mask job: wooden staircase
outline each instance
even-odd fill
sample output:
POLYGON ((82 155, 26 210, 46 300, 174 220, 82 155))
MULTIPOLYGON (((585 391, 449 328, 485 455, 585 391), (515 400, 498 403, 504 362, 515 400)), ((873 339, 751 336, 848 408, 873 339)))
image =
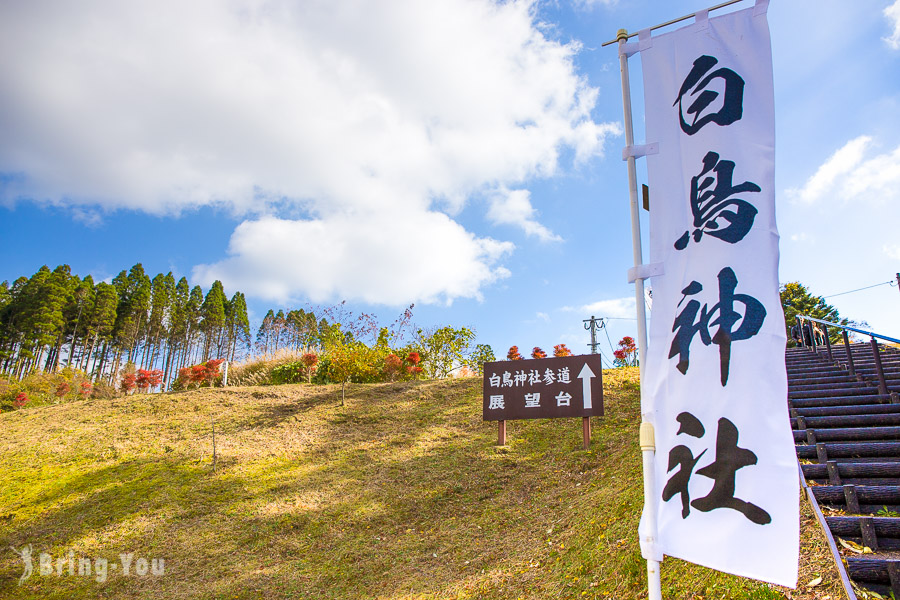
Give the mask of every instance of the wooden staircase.
POLYGON ((825 514, 824 521, 837 544, 832 544, 843 556, 843 565, 839 565, 856 585, 888 596, 891 592, 900 599, 900 395, 900 351, 889 346, 859 343, 848 345, 829 345, 813 351, 808 348, 787 348, 788 398, 795 444, 802 471, 812 495, 825 514))

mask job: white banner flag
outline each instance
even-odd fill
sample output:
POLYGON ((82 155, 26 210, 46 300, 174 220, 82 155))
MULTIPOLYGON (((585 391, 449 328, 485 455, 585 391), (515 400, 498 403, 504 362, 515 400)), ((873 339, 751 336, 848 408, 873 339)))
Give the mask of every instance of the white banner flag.
POLYGON ((712 19, 698 12, 695 24, 661 35, 639 34, 644 83, 648 147, 659 152, 647 156, 651 199, 650 222, 650 263, 662 263, 663 274, 652 278, 653 308, 642 392, 643 408, 655 426, 658 548, 645 548, 645 557, 660 560, 662 553, 731 573, 794 587, 797 580, 799 542, 798 469, 787 407, 787 386, 784 356, 786 338, 778 285, 778 242, 774 198, 774 103, 771 49, 764 0, 756 6, 712 19))

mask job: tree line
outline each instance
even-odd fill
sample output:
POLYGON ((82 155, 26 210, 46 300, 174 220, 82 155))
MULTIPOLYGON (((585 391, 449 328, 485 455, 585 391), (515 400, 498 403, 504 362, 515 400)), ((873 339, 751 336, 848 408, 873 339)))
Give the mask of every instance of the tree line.
POLYGON ((92 276, 81 277, 71 272, 69 265, 61 265, 52 270, 43 265, 34 275, 0 283, 0 373, 19 379, 34 372, 53 372, 62 367, 70 367, 88 373, 93 381, 113 382, 121 367, 129 363, 144 369, 161 369, 167 382, 184 366, 220 357, 232 360, 246 352, 250 344, 250 333, 245 296, 238 291, 228 300, 220 281, 215 281, 205 295, 200 285, 191 286, 184 276, 177 281, 171 272, 150 277, 139 262, 127 271, 123 270, 109 282, 94 282, 92 276))
MULTIPOLYGON (((88 379, 118 387, 125 371, 160 371, 163 388, 169 388, 184 368, 217 360, 239 361, 254 355, 264 358, 278 354, 335 353, 337 348, 371 347, 400 349, 421 352, 423 373, 429 377, 445 377, 458 365, 467 364, 470 344, 474 341, 475 332, 465 328, 442 327, 424 331, 412 326, 412 304, 388 327, 380 327, 372 314, 351 312, 344 301, 336 306, 306 310, 269 310, 252 336, 244 293, 237 292, 229 299, 218 279, 206 292, 198 285, 191 286, 186 277, 176 280, 171 272, 150 277, 139 263, 115 276, 109 284, 73 274, 69 266, 42 267, 34 275, 0 283, 0 375, 19 380, 34 373, 54 373, 66 367, 85 373, 88 379), (410 343, 403 341, 408 334, 416 338, 410 343)), ((494 357, 487 346, 478 345, 473 363, 494 357)))

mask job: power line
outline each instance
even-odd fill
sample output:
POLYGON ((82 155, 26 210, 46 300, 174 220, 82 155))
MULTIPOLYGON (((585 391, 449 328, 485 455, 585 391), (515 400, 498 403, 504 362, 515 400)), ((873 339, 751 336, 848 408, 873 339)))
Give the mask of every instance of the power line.
POLYGON ((825 296, 822 296, 823 299, 826 298, 834 297, 852 293, 885 285, 892 285, 894 284, 893 280, 888 281, 860 288, 852 290, 825 296))
POLYGON ((603 329, 605 333, 612 352, 615 353, 610 337, 608 333, 605 320, 609 318, 602 317, 597 318, 592 315, 590 319, 583 320, 584 326, 586 330, 590 330, 591 334, 591 341, 590 346, 593 354, 599 354, 601 358, 601 365, 605 359, 610 368, 614 367, 615 363, 607 357, 598 347, 600 345, 596 340, 596 333, 597 329, 603 329))
POLYGON ((601 364, 604 359, 609 366, 609 368, 613 368, 615 366, 603 353, 603 352, 598 349, 598 353, 601 357, 601 364))
POLYGON ((603 329, 606 335, 612 353, 615 354, 615 350, 611 342, 610 336, 609 336, 608 332, 608 328, 607 328, 604 323, 603 329))

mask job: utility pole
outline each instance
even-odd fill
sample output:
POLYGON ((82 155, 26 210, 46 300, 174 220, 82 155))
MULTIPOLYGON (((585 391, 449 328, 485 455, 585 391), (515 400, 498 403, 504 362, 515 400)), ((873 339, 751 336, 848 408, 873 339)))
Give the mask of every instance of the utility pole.
MULTIPOLYGON (((584 328, 590 331, 591 339, 590 347, 592 356, 598 354, 597 347, 597 331, 604 326, 604 322, 603 318, 598 319, 592 315, 590 319, 583 320, 584 328)), ((591 428, 590 417, 583 417, 583 449, 587 450, 590 446, 591 428)), ((591 393, 588 390, 588 395, 591 393)))
POLYGON ((585 329, 590 331, 591 337, 591 343, 587 345, 591 346, 591 354, 597 354, 597 349, 598 343, 596 338, 597 331, 604 326, 604 322, 603 318, 597 319, 592 314, 591 318, 583 321, 585 329))

